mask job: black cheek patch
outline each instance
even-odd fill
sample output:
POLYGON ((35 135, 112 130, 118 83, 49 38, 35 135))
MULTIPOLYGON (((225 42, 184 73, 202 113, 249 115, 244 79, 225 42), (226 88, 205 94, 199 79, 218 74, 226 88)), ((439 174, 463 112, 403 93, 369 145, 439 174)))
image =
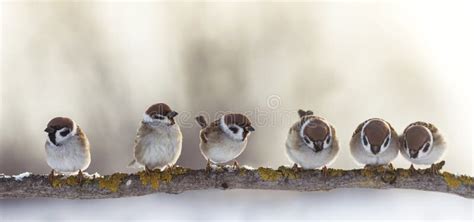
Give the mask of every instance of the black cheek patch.
POLYGON ((234 134, 238 132, 238 128, 233 126, 229 127, 229 128, 234 134))
POLYGON ((388 140, 387 138, 384 144, 385 147, 388 146, 389 142, 389 138, 388 140))
POLYGON ((309 144, 312 142, 306 137, 304 137, 304 141, 309 144))
POLYGON ((62 132, 60 132, 60 135, 64 137, 68 135, 70 132, 70 130, 68 129, 66 130, 65 130, 62 132))
POLYGON ((56 145, 55 134, 56 133, 51 133, 49 134, 48 135, 48 136, 51 142, 56 145))
POLYGON ((365 136, 363 138, 363 142, 366 147, 368 144, 368 142, 365 136))
POLYGON ((427 152, 430 145, 430 143, 426 143, 423 149, 423 152, 427 152))

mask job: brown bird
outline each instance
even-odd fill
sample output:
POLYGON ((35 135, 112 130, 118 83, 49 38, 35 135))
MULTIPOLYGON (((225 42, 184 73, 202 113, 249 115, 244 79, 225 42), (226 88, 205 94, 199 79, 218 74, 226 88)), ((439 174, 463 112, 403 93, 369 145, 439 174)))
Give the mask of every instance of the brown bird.
POLYGON ((134 149, 134 158, 128 166, 145 167, 147 172, 157 168, 162 169, 168 166, 173 166, 177 161, 181 153, 182 145, 182 134, 180 128, 176 123, 174 118, 179 114, 173 110, 166 104, 162 103, 158 103, 151 106, 146 110, 137 132, 134 149))
MULTIPOLYGON (((255 130, 250 121, 245 115, 236 113, 222 115, 220 119, 214 121, 208 125, 204 117, 200 116, 196 117, 196 120, 202 128, 200 132, 200 149, 202 154, 208 161, 208 168, 209 166, 209 162, 216 164, 222 164, 233 160, 239 156, 244 150, 246 148, 248 135, 255 130)), ((238 166, 237 162, 233 163, 238 166)))
POLYGON ((367 165, 387 165, 397 157, 399 148, 398 136, 396 132, 389 123, 382 119, 376 118, 372 118, 361 123, 354 132, 350 142, 350 149, 352 155, 357 162, 367 165))
POLYGON ((82 171, 88 168, 91 161, 90 148, 89 142, 86 136, 82 130, 72 119, 65 117, 56 117, 49 121, 45 130, 44 130, 48 135, 45 145, 46 155, 48 164, 52 169, 49 179, 52 180, 54 176, 55 171, 60 173, 71 174, 78 172, 78 176, 82 179, 82 171))
POLYGON ((327 170, 326 165, 328 165, 334 160, 338 153, 339 149, 339 144, 336 135, 335 128, 326 120, 320 117, 314 116, 312 111, 308 111, 298 110, 300 120, 293 124, 288 133, 288 136, 286 142, 286 152, 289 159, 291 161, 305 169, 314 169, 324 166, 323 170, 327 170))
POLYGON ((419 121, 411 124, 406 127, 400 139, 400 151, 402 156, 412 163, 411 169, 414 169, 412 164, 427 165, 432 165, 433 169, 433 164, 441 159, 444 154, 446 150, 446 143, 444 138, 437 128, 433 125, 429 123, 419 121))

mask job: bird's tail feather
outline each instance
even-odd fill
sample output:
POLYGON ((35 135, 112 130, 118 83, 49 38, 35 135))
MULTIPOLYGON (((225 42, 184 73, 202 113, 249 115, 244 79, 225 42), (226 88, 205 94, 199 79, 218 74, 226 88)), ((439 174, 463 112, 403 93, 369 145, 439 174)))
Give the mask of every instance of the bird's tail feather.
POLYGON ((313 115, 313 111, 309 110, 305 111, 301 109, 299 111, 298 109, 298 114, 300 117, 301 118, 305 116, 312 115, 313 115))
POLYGON ((207 122, 205 118, 203 117, 205 116, 200 115, 202 116, 198 116, 195 118, 197 122, 201 127, 202 128, 208 127, 207 126, 207 122))
POLYGON ((143 166, 139 163, 138 163, 135 159, 131 161, 128 165, 129 168, 139 168, 143 166))

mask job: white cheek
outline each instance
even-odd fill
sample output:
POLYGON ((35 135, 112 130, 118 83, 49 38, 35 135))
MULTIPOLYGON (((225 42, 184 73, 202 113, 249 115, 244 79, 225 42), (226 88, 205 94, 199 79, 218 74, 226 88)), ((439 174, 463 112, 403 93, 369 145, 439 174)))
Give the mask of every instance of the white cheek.
POLYGON ((332 143, 332 139, 328 142, 330 143, 326 143, 326 141, 324 142, 323 149, 329 148, 330 147, 332 143))
POLYGON ((64 137, 61 135, 61 131, 62 132, 67 129, 62 129, 55 132, 57 133, 55 133, 56 139, 56 143, 59 144, 65 141, 70 138, 72 134, 71 132, 64 137))
POLYGON ((326 140, 324 142, 323 149, 325 149, 331 147, 332 144, 334 139, 332 133, 331 129, 329 132, 329 137, 330 139, 328 143, 326 143, 328 138, 326 138, 326 140))
MULTIPOLYGON (((389 139, 389 140, 386 146, 385 147, 385 143, 383 144, 381 148, 381 152, 385 151, 390 145, 392 141, 391 139, 389 139)), ((389 137, 387 138, 390 138, 390 136, 389 134, 389 137)))
POLYGON ((432 148, 433 147, 429 147, 427 151, 428 152, 423 152, 423 149, 419 150, 418 157, 419 158, 423 158, 427 156, 428 156, 428 155, 430 152, 432 148))
POLYGON ((149 115, 145 113, 143 116, 143 122, 148 123, 152 123, 153 121, 153 120, 149 115))
POLYGON ((365 134, 361 133, 361 136, 360 141, 364 149, 365 151, 366 149, 366 151, 371 153, 372 152, 370 148, 370 144, 367 140, 367 145, 365 145, 364 140, 364 138, 365 134))
POLYGON ((231 127, 235 127, 239 130, 235 133, 233 133, 233 131, 230 132, 234 135, 234 138, 238 140, 242 140, 243 138, 243 129, 240 127, 236 125, 231 125, 230 127, 229 125, 229 129, 231 127))
POLYGON ((168 125, 171 124, 171 120, 165 117, 164 119, 160 120, 158 118, 158 121, 159 123, 168 125))
POLYGON ((145 113, 143 116, 143 122, 146 123, 154 125, 167 125, 171 124, 171 120, 165 117, 162 120, 158 119, 154 119, 147 114, 145 113))
MULTIPOLYGON (((304 141, 303 141, 306 145, 307 146, 314 149, 314 143, 307 143, 304 141)), ((304 140, 304 139, 303 138, 303 140, 304 140)))

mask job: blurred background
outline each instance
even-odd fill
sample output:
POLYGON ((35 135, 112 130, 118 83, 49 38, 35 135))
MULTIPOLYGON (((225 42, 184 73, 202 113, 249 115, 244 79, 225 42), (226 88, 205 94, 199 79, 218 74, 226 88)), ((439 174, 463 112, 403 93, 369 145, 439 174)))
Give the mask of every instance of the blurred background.
MULTIPOLYGON (((289 164, 284 152, 284 144, 289 126, 298 119, 296 109, 310 109, 329 120, 336 128, 342 147, 339 156, 331 167, 348 169, 359 167, 351 158, 348 143, 353 131, 359 123, 373 116, 388 120, 400 133, 409 123, 419 120, 432 122, 443 132, 449 144, 444 170, 473 175, 472 126, 472 74, 474 9, 469 2, 442 3, 408 2, 370 2, 266 3, 248 3, 70 2, 2 2, 1 6, 0 147, 0 173, 17 174, 22 172, 49 173, 44 151, 46 136, 43 130, 50 119, 56 116, 70 116, 84 129, 92 145, 92 160, 88 173, 136 172, 126 167, 132 156, 133 139, 145 109, 153 103, 164 102, 180 113, 178 120, 184 135, 183 152, 177 164, 192 168, 204 168, 205 162, 198 149, 199 129, 193 117, 201 113, 213 120, 226 111, 247 113, 258 128, 251 136, 246 151, 237 159, 243 165, 276 167, 289 164)), ((398 203, 396 211, 401 213, 398 218, 440 218, 440 210, 449 205, 452 213, 443 216, 449 219, 473 219, 473 202, 458 197, 412 191, 336 191, 322 194, 280 193, 281 201, 311 201, 309 197, 320 198, 327 202, 352 194, 366 200, 362 205, 379 206, 381 194, 398 203), (425 202, 438 201, 446 204, 429 209, 428 214, 418 215, 415 204, 410 204, 415 197, 428 198, 425 202)), ((226 203, 226 198, 237 199, 235 205, 241 207, 237 218, 252 219, 246 200, 238 197, 239 192, 266 203, 270 192, 236 191, 223 193, 211 191, 174 196, 159 195, 155 197, 132 198, 128 200, 151 202, 161 198, 178 205, 195 198, 212 199, 217 203, 226 203)), ((24 209, 16 206, 38 206, 36 201, 1 201, 7 219, 24 209)), ((94 202, 48 201, 46 206, 87 210, 94 202)), ((399 156, 394 162, 395 167, 408 167, 409 163, 399 156)), ((355 214, 372 218, 369 209, 361 208, 355 214)), ((299 219, 310 218, 315 215, 298 213, 299 219)), ((287 209, 276 201, 275 209, 287 209)), ((374 214, 383 218, 383 210, 374 214)), ((301 209, 300 205, 293 205, 293 210, 301 209)), ((125 199, 113 203, 127 203, 125 199)), ((214 218, 209 214, 201 218, 214 218)))

